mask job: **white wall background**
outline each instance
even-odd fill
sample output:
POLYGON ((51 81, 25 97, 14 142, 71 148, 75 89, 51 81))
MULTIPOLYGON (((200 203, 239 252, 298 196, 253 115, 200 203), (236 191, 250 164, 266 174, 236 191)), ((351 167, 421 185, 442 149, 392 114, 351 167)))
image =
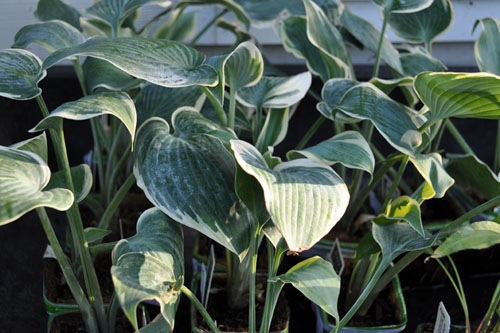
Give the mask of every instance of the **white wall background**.
MULTIPOLYGON (((453 25, 449 30, 439 37, 433 48, 434 55, 449 66, 475 66, 475 61, 473 51, 473 44, 478 32, 472 35, 472 29, 476 20, 486 17, 500 17, 500 0, 452 0, 455 12, 455 17, 453 25)), ((0 0, 0 49, 9 48, 13 42, 15 34, 22 26, 37 22, 33 14, 36 7, 36 0, 0 0)), ((301 62, 282 50, 279 46, 279 40, 277 34, 271 29, 253 29, 252 32, 264 46, 264 51, 270 60, 276 64, 297 64, 301 62)), ((363 17, 379 28, 381 27, 380 10, 369 0, 344 0, 347 6, 355 13, 363 17)), ((223 46, 228 43, 229 34, 218 30, 212 30, 199 42, 206 53, 217 52, 217 46, 223 46)), ((353 55, 353 63, 358 64, 371 64, 373 60, 371 53, 355 51, 353 55)), ((217 8, 203 7, 199 17, 199 27, 217 12, 217 8)), ((65 2, 79 9, 86 8, 92 4, 94 0, 65 0, 65 2)), ((143 15, 151 15, 158 9, 152 5, 143 9, 143 15)), ((390 38, 394 41, 399 40, 389 31, 390 38)))

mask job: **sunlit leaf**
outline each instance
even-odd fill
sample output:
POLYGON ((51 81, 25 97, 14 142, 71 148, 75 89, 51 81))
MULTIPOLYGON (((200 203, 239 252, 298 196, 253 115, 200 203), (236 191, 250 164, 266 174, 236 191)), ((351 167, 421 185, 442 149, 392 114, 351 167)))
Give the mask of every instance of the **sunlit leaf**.
POLYGON ((143 124, 137 134, 136 155, 134 170, 138 186, 142 188, 150 201, 173 219, 202 233, 221 244, 231 251, 243 258, 250 245, 250 241, 256 224, 248 210, 240 202, 235 192, 235 160, 218 137, 213 134, 224 131, 218 125, 210 121, 194 110, 187 108, 177 110, 172 119, 174 132, 172 133, 167 122, 159 118, 152 118, 143 124))
POLYGON ((447 256, 460 251, 467 250, 476 249, 476 250, 488 248, 495 245, 500 244, 500 224, 492 221, 481 221, 463 226, 452 234, 436 249, 432 255, 433 258, 439 258, 445 256, 447 256))
POLYGON ((438 59, 434 58, 428 51, 423 48, 419 46, 411 46, 407 45, 402 47, 401 48, 401 55, 400 59, 403 67, 403 71, 405 75, 414 76, 426 71, 430 71, 437 72, 446 70, 446 66, 438 59))
POLYGON ((496 18, 484 18, 476 22, 476 25, 481 23, 483 29, 476 41, 474 47, 474 54, 480 71, 489 72, 500 76, 500 19, 496 18))
POLYGON ((292 150, 286 154, 289 159, 300 156, 304 156, 312 160, 329 165, 340 163, 347 167, 365 171, 371 175, 373 172, 375 164, 375 159, 367 141, 359 132, 351 131, 346 131, 327 140, 321 142, 311 147, 301 150, 292 150))
POLYGON ((449 28, 453 20, 454 15, 452 5, 450 0, 434 0, 430 6, 422 10, 416 12, 404 13, 392 13, 390 16, 389 23, 392 30, 400 37, 412 43, 424 43, 429 46, 433 40, 449 28))
POLYGON ((180 300, 180 289, 184 282, 183 235, 181 225, 171 219, 156 208, 152 208, 142 213, 137 224, 137 231, 136 235, 118 242, 113 251, 113 264, 111 272, 117 297, 124 312, 129 320, 138 331, 137 308, 142 301, 155 300, 159 303, 162 316, 169 324, 171 331, 174 327, 176 311, 180 300))
POLYGON ((430 110, 428 117, 431 122, 452 117, 498 119, 500 118, 500 77, 492 74, 482 73, 449 73, 427 72, 418 75, 415 80, 414 87, 420 98, 430 110))
POLYGON ((21 216, 38 207, 47 207, 56 209, 62 211, 69 209, 73 202, 74 198, 72 192, 66 189, 60 188, 44 191, 44 189, 48 183, 51 175, 49 168, 41 158, 33 153, 21 150, 0 146, 0 226, 14 221, 21 216))
POLYGON ((281 233, 292 253, 299 253, 311 247, 330 231, 343 215, 347 207, 349 196, 347 187, 341 178, 330 168, 322 164, 305 159, 300 159, 282 163, 273 169, 269 168, 262 155, 250 144, 240 140, 232 140, 231 145, 238 163, 243 170, 257 179, 263 190, 267 209, 275 225, 281 233))
POLYGON ((44 69, 49 68, 68 56, 81 55, 90 56, 108 61, 123 71, 138 78, 166 87, 179 87, 195 85, 204 85, 213 86, 218 82, 217 73, 211 66, 204 64, 205 56, 194 49, 174 41, 143 38, 112 38, 94 37, 79 45, 54 52, 46 58, 43 64, 44 69))
POLYGON ((41 60, 35 55, 28 51, 20 49, 7 49, 0 51, 0 96, 6 97, 11 99, 20 100, 25 100, 34 98, 41 94, 41 90, 37 84, 46 76, 46 71, 41 69, 41 60))
POLYGON ((373 221, 378 224, 383 225, 400 221, 405 221, 416 231, 423 237, 425 237, 425 231, 423 227, 420 208, 418 202, 410 197, 406 196, 401 196, 390 202, 385 213, 380 215, 376 217, 373 221))
POLYGON ((50 128, 56 128, 59 124, 60 118, 75 120, 84 120, 108 114, 115 116, 124 124, 130 134, 132 143, 134 139, 137 120, 135 106, 131 98, 126 93, 120 92, 105 92, 86 96, 76 101, 73 101, 63 104, 50 113, 51 114, 37 124, 33 131, 37 131, 50 128))
POLYGON ((418 154, 413 157, 409 157, 411 162, 426 182, 422 190, 422 199, 427 200, 433 198, 441 198, 445 195, 447 191, 454 183, 454 179, 448 174, 444 168, 441 156, 436 153, 431 154, 418 154))

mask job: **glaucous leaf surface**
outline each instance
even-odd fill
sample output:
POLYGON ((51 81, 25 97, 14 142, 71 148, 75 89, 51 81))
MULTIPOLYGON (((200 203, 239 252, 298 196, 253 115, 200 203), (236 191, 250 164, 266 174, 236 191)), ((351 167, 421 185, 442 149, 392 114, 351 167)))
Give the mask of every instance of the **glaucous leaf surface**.
POLYGON ((187 12, 178 8, 174 9, 176 10, 171 11, 167 21, 154 31, 152 37, 156 38, 173 40, 180 41, 186 41, 195 36, 196 32, 197 24, 197 16, 195 11, 191 11, 187 12))
POLYGON ((281 163, 273 169, 269 168, 263 157, 254 146, 240 140, 231 140, 231 146, 235 154, 236 160, 243 170, 257 179, 263 189, 266 206, 274 224, 282 234, 288 246, 288 250, 292 253, 299 253, 310 248, 331 230, 345 212, 349 199, 349 193, 343 180, 330 168, 322 164, 305 159, 300 159, 281 163))
POLYGON ((44 162, 48 164, 48 151, 46 133, 44 132, 37 136, 11 145, 10 148, 12 148, 26 151, 31 152, 41 157, 44 162))
POLYGON ((500 118, 500 109, 498 106, 500 102, 500 77, 492 74, 484 73, 450 73, 426 72, 418 75, 415 80, 414 85, 416 91, 422 101, 431 110, 428 114, 429 121, 433 122, 440 119, 444 119, 452 117, 496 119, 500 118))
POLYGON ((489 72, 500 76, 500 19, 488 17, 490 18, 484 18, 476 22, 476 26, 480 23, 483 29, 476 41, 474 47, 474 54, 480 71, 489 72))
POLYGON ((475 222, 461 227, 447 238, 434 252, 432 255, 433 258, 438 258, 450 255, 457 252, 465 250, 476 249, 476 250, 488 248, 495 245, 500 244, 500 223, 489 221, 481 221, 479 222, 475 222))
POLYGON ((454 17, 453 9, 450 0, 434 0, 430 6, 424 9, 415 12, 395 13, 390 14, 389 24, 393 32, 400 37, 412 43, 425 43, 426 45, 430 45, 434 39, 447 30, 450 26, 454 17))
POLYGON ((291 268, 285 274, 279 275, 270 279, 271 282, 285 284, 290 283, 311 301, 319 306, 326 312, 334 317, 337 321, 339 320, 338 307, 338 301, 340 293, 340 284, 341 280, 333 268, 332 264, 322 258, 315 256, 302 261, 291 268))
POLYGON ((45 191, 44 189, 48 183, 51 175, 49 168, 41 158, 33 153, 12 148, 0 146, 0 208, 0 225, 10 223, 26 213, 38 207, 47 207, 56 209, 62 211, 69 209, 74 200, 73 193, 67 189, 57 188, 45 191))
POLYGON ((258 83, 263 73, 264 67, 264 62, 260 50, 251 42, 247 41, 240 44, 229 54, 224 64, 224 71, 225 83, 232 89, 238 90, 244 87, 252 86, 258 83))
POLYGON ((160 304, 161 314, 173 331, 175 320, 175 315, 181 295, 180 289, 184 282, 184 273, 183 236, 181 225, 164 214, 158 208, 151 208, 142 213, 137 223, 137 231, 136 235, 118 242, 113 250, 113 264, 111 271, 113 282, 117 297, 124 312, 137 331, 138 329, 136 309, 139 304, 146 300, 155 300, 160 304))
POLYGON ((302 4, 302 0, 234 0, 241 5, 252 20, 252 24, 259 26, 270 26, 275 22, 287 17, 290 15, 304 15, 304 8, 302 4))
POLYGON ((134 171, 138 186, 143 189, 149 200, 171 218, 202 233, 221 244, 228 249, 243 258, 250 245, 250 241, 253 236, 256 223, 248 210, 239 200, 235 191, 235 164, 234 159, 217 135, 224 130, 217 125, 205 118, 193 109, 183 108, 175 112, 172 118, 173 133, 167 122, 159 118, 152 118, 144 123, 137 133, 136 152, 134 171))
POLYGON ((37 56, 28 51, 20 49, 5 49, 0 52, 0 96, 17 100, 26 100, 34 98, 41 94, 41 90, 37 84, 46 76, 46 71, 41 69, 42 62, 37 56))
POLYGON ((204 63, 206 57, 201 53, 181 43, 167 40, 133 37, 114 38, 94 37, 79 45, 54 52, 46 58, 42 68, 47 69, 67 57, 77 55, 84 55, 106 60, 128 74, 155 84, 167 87, 181 87, 195 85, 202 85, 213 86, 217 84, 218 80, 215 69, 204 63))
POLYGON ((311 85, 312 77, 310 72, 304 72, 296 75, 283 77, 273 76, 262 76, 260 80, 257 84, 250 87, 241 88, 237 93, 237 100, 243 105, 257 109, 266 108, 283 108, 291 106, 297 103, 305 97, 311 85))
POLYGON ((291 53, 297 58, 305 60, 307 67, 311 73, 320 76, 323 82, 325 82, 329 79, 325 64, 322 59, 321 52, 312 44, 307 35, 307 19, 302 16, 291 16, 280 23, 280 34, 283 46, 286 51, 291 53))
POLYGON ((350 79, 334 78, 329 80, 323 85, 321 94, 323 100, 317 104, 317 109, 322 115, 328 119, 344 123, 352 123, 359 122, 358 119, 349 117, 337 109, 345 93, 351 88, 359 84, 358 82, 350 79))
POLYGON ((87 91, 91 93, 101 88, 114 91, 127 91, 139 85, 142 81, 139 80, 133 77, 106 61, 97 58, 87 57, 82 65, 87 91))
POLYGON ((155 116, 165 119, 171 124, 171 118, 174 112, 179 108, 185 106, 194 107, 195 109, 199 109, 205 100, 205 96, 200 88, 195 86, 176 88, 168 88, 150 84, 146 84, 135 97, 134 100, 136 106, 138 119, 138 124, 141 124, 148 119, 155 116))
POLYGON ((422 224, 420 207, 417 201, 407 196, 400 196, 394 200, 388 205, 385 213, 378 216, 373 220, 376 224, 385 225, 401 221, 405 221, 416 231, 422 236, 420 237, 425 237, 425 231, 422 224))
MULTIPOLYGON (((70 171, 73 183, 75 201, 80 202, 90 193, 93 183, 93 179, 92 172, 89 166, 85 164, 81 164, 70 168, 70 171)), ((45 188, 47 190, 58 188, 70 188, 66 181, 64 171, 58 171, 53 173, 49 182, 45 188)))
POLYGON ((34 14, 40 21, 59 20, 65 21, 74 27, 81 31, 80 22, 80 12, 75 8, 60 0, 38 0, 36 9, 34 14))
POLYGON ((400 58, 403 69, 403 73, 412 77, 417 75, 423 72, 428 71, 438 72, 446 70, 446 66, 438 59, 433 57, 423 48, 419 46, 412 46, 407 45, 400 47, 401 54, 400 58))
POLYGON ((171 1, 165 0, 102 0, 97 2, 96 2, 90 7, 86 9, 85 13, 104 22, 105 22, 115 29, 117 29, 128 16, 141 7, 148 4, 156 4, 167 8, 171 3, 171 1))
POLYGON ((398 51, 391 42, 385 35, 382 36, 380 31, 369 22, 362 18, 356 15, 346 8, 342 12, 340 19, 341 25, 358 40, 362 44, 369 50, 375 53, 377 52, 380 39, 383 37, 381 51, 381 59, 390 67, 399 73, 403 73, 403 71, 398 51))
POLYGON ((371 0, 377 5, 392 13, 407 13, 416 12, 424 9, 430 6, 433 2, 433 0, 371 0))
POLYGON ((50 52, 67 47, 74 46, 84 42, 85 38, 83 34, 77 29, 71 25, 63 21, 57 20, 43 22, 25 26, 18 31, 15 36, 15 42, 12 47, 17 48, 25 48, 32 43, 40 45, 50 52))
POLYGON ((447 172, 444 167, 441 155, 434 153, 429 154, 418 154, 413 157, 409 157, 411 162, 419 173, 424 178, 425 182, 420 194, 421 198, 420 199, 427 200, 433 198, 442 198, 446 194, 447 190, 453 186, 454 180, 447 172))
POLYGON ((422 136, 418 131, 416 124, 416 114, 410 109, 394 101, 373 85, 368 83, 360 83, 347 91, 344 95, 338 107, 339 110, 351 117, 371 121, 375 127, 391 146, 400 151, 411 156, 415 154, 416 148, 422 143, 422 136))
POLYGON ((367 141, 359 132, 353 131, 345 131, 327 140, 321 142, 311 147, 301 150, 293 150, 287 153, 287 157, 290 159, 302 156, 306 157, 314 161, 328 165, 339 163, 349 168, 362 170, 372 175, 375 164, 375 159, 367 141))
POLYGON ((273 108, 268 110, 264 124, 261 130, 255 143, 255 147, 262 152, 267 151, 268 147, 274 147, 280 143, 285 139, 288 130, 288 126, 290 115, 290 110, 289 106, 284 108, 273 108))
POLYGON ((488 165, 477 158, 477 156, 469 154, 464 155, 452 154, 447 154, 447 161, 445 166, 446 170, 456 181, 460 185, 480 195, 490 199, 500 195, 500 176, 495 175, 488 165))
POLYGON ((242 1, 226 0, 192 0, 188 1, 186 0, 182 0, 177 4, 177 8, 179 8, 196 5, 218 5, 225 9, 230 10, 234 15, 238 21, 244 24, 246 31, 250 28, 251 21, 247 14, 247 13, 241 4, 242 1))
POLYGON ((130 134, 132 145, 135 136, 135 132, 137 121, 137 117, 134 103, 127 93, 120 92, 105 92, 86 96, 78 100, 65 103, 60 106, 50 113, 50 115, 40 121, 32 131, 38 131, 59 126, 60 118, 75 120, 84 120, 89 119, 106 114, 112 115, 118 118, 125 126, 130 134))
POLYGON ((324 61, 330 78, 340 77, 341 78, 351 78, 355 77, 349 53, 342 37, 339 31, 330 21, 321 8, 311 0, 304 0, 307 19, 307 35, 311 43, 321 51, 323 61, 324 61))

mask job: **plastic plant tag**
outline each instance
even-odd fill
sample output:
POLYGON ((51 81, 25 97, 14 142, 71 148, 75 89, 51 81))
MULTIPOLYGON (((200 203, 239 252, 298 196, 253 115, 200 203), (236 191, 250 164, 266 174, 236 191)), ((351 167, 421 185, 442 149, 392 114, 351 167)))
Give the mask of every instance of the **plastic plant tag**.
POLYGON ((345 266, 345 263, 340 244, 338 237, 337 239, 336 237, 335 241, 332 246, 328 259, 329 259, 338 275, 341 276, 345 266))
POLYGON ((213 243, 210 247, 210 249, 209 256, 207 261, 208 263, 207 265, 205 275, 206 273, 206 282, 205 280, 206 285, 206 289, 204 293, 201 295, 203 295, 203 299, 202 301, 205 308, 207 308, 210 291, 212 282, 215 265, 215 256, 213 243))
POLYGON ((450 316, 447 311, 443 303, 444 302, 440 302, 434 327, 433 333, 448 333, 450 332, 451 320, 450 316))

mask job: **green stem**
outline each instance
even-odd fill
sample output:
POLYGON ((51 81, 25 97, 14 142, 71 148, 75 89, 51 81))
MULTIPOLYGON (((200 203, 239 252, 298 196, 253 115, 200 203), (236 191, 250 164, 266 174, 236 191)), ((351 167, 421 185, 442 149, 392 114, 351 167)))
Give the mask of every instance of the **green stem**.
POLYGON ((384 9, 383 22, 382 28, 380 34, 380 38, 378 42, 378 44, 375 63, 372 77, 378 77, 379 73, 381 58, 381 54, 384 38, 385 32, 387 28, 388 23, 391 12, 392 6, 392 0, 391 0, 387 2, 387 7, 384 9))
POLYGON ((226 14, 229 11, 226 9, 224 9, 204 26, 192 40, 189 44, 190 46, 194 46, 199 39, 207 32, 209 28, 211 28, 218 19, 226 14))
POLYGON ((326 120, 326 118, 320 115, 306 133, 301 139, 299 143, 297 145, 295 149, 298 150, 302 149, 306 146, 309 141, 319 129, 323 124, 326 120))
POLYGON ((229 88, 229 102, 228 121, 228 126, 230 129, 234 129, 235 125, 236 102, 236 91, 231 85, 229 88))
POLYGON ((45 208, 37 208, 36 211, 43 227, 47 238, 54 252, 64 276, 74 298, 78 305, 88 331, 91 332, 98 332, 98 325, 96 321, 95 315, 86 296, 79 283, 77 278, 72 270, 71 265, 61 246, 47 214, 45 208))
POLYGON ((219 331, 215 323, 207 311, 202 304, 196 297, 188 288, 183 285, 182 287, 181 285, 181 291, 192 303, 198 311, 203 318, 205 322, 209 327, 212 333, 213 332, 219 332, 219 331))
POLYGON ((470 154, 474 154, 474 152, 470 146, 467 143, 461 134, 451 121, 450 119, 446 119, 445 121, 445 125, 448 130, 453 137, 459 145, 464 151, 465 153, 470 154))
POLYGON ((134 174, 130 174, 126 181, 122 185, 115 194, 115 195, 107 207, 98 224, 98 228, 103 229, 107 229, 109 226, 112 218, 118 207, 123 200, 130 189, 134 185, 136 180, 134 174))
POLYGON ((494 158, 493 169, 495 173, 500 173, 500 120, 498 120, 497 125, 497 135, 495 147, 495 154, 494 158))
POLYGON ((116 240, 115 242, 111 242, 94 245, 90 246, 89 250, 92 255, 96 255, 102 253, 110 253, 113 249, 117 242, 116 240))
POLYGON ((386 198, 384 202, 382 207, 382 211, 385 212, 387 207, 392 199, 397 189, 402 178, 407 165, 409 160, 409 156, 408 155, 404 155, 399 168, 398 173, 397 173, 395 178, 392 180, 392 184, 387 194, 386 193, 386 198))
POLYGON ((108 184, 112 186, 108 187, 109 193, 107 193, 108 199, 107 197, 106 201, 108 204, 112 199, 115 194, 116 196, 116 191, 115 193, 111 192, 115 189, 115 184, 117 184, 117 180, 120 175, 120 170, 121 172, 126 165, 126 164, 130 159, 130 151, 127 149, 125 153, 121 156, 120 160, 115 164, 115 167, 109 177, 109 180, 108 184))
MULTIPOLYGON (((499 279, 492 297, 489 307, 476 332, 477 333, 487 333, 488 329, 491 324, 496 311, 500 309, 500 279, 499 279)), ((490 331, 494 333, 494 330, 490 331)))
POLYGON ((256 326, 256 313, 255 309, 256 303, 255 299, 256 291, 256 280, 257 262, 259 242, 260 237, 259 236, 261 228, 260 227, 255 230, 255 234, 253 238, 253 242, 250 246, 249 253, 251 260, 251 270, 249 276, 249 303, 249 332, 255 332, 256 326))
POLYGON ((456 282, 452 275, 439 258, 436 258, 436 260, 443 270, 447 276, 451 283, 455 291, 463 309, 466 323, 466 333, 470 333, 470 329, 469 314, 466 301, 465 296, 460 280, 458 273, 451 257, 448 258, 454 270, 457 280, 456 282))
POLYGON ((215 110, 220 122, 222 126, 227 126, 228 121, 222 104, 219 101, 209 89, 209 88, 204 86, 200 86, 203 91, 211 103, 215 110))

